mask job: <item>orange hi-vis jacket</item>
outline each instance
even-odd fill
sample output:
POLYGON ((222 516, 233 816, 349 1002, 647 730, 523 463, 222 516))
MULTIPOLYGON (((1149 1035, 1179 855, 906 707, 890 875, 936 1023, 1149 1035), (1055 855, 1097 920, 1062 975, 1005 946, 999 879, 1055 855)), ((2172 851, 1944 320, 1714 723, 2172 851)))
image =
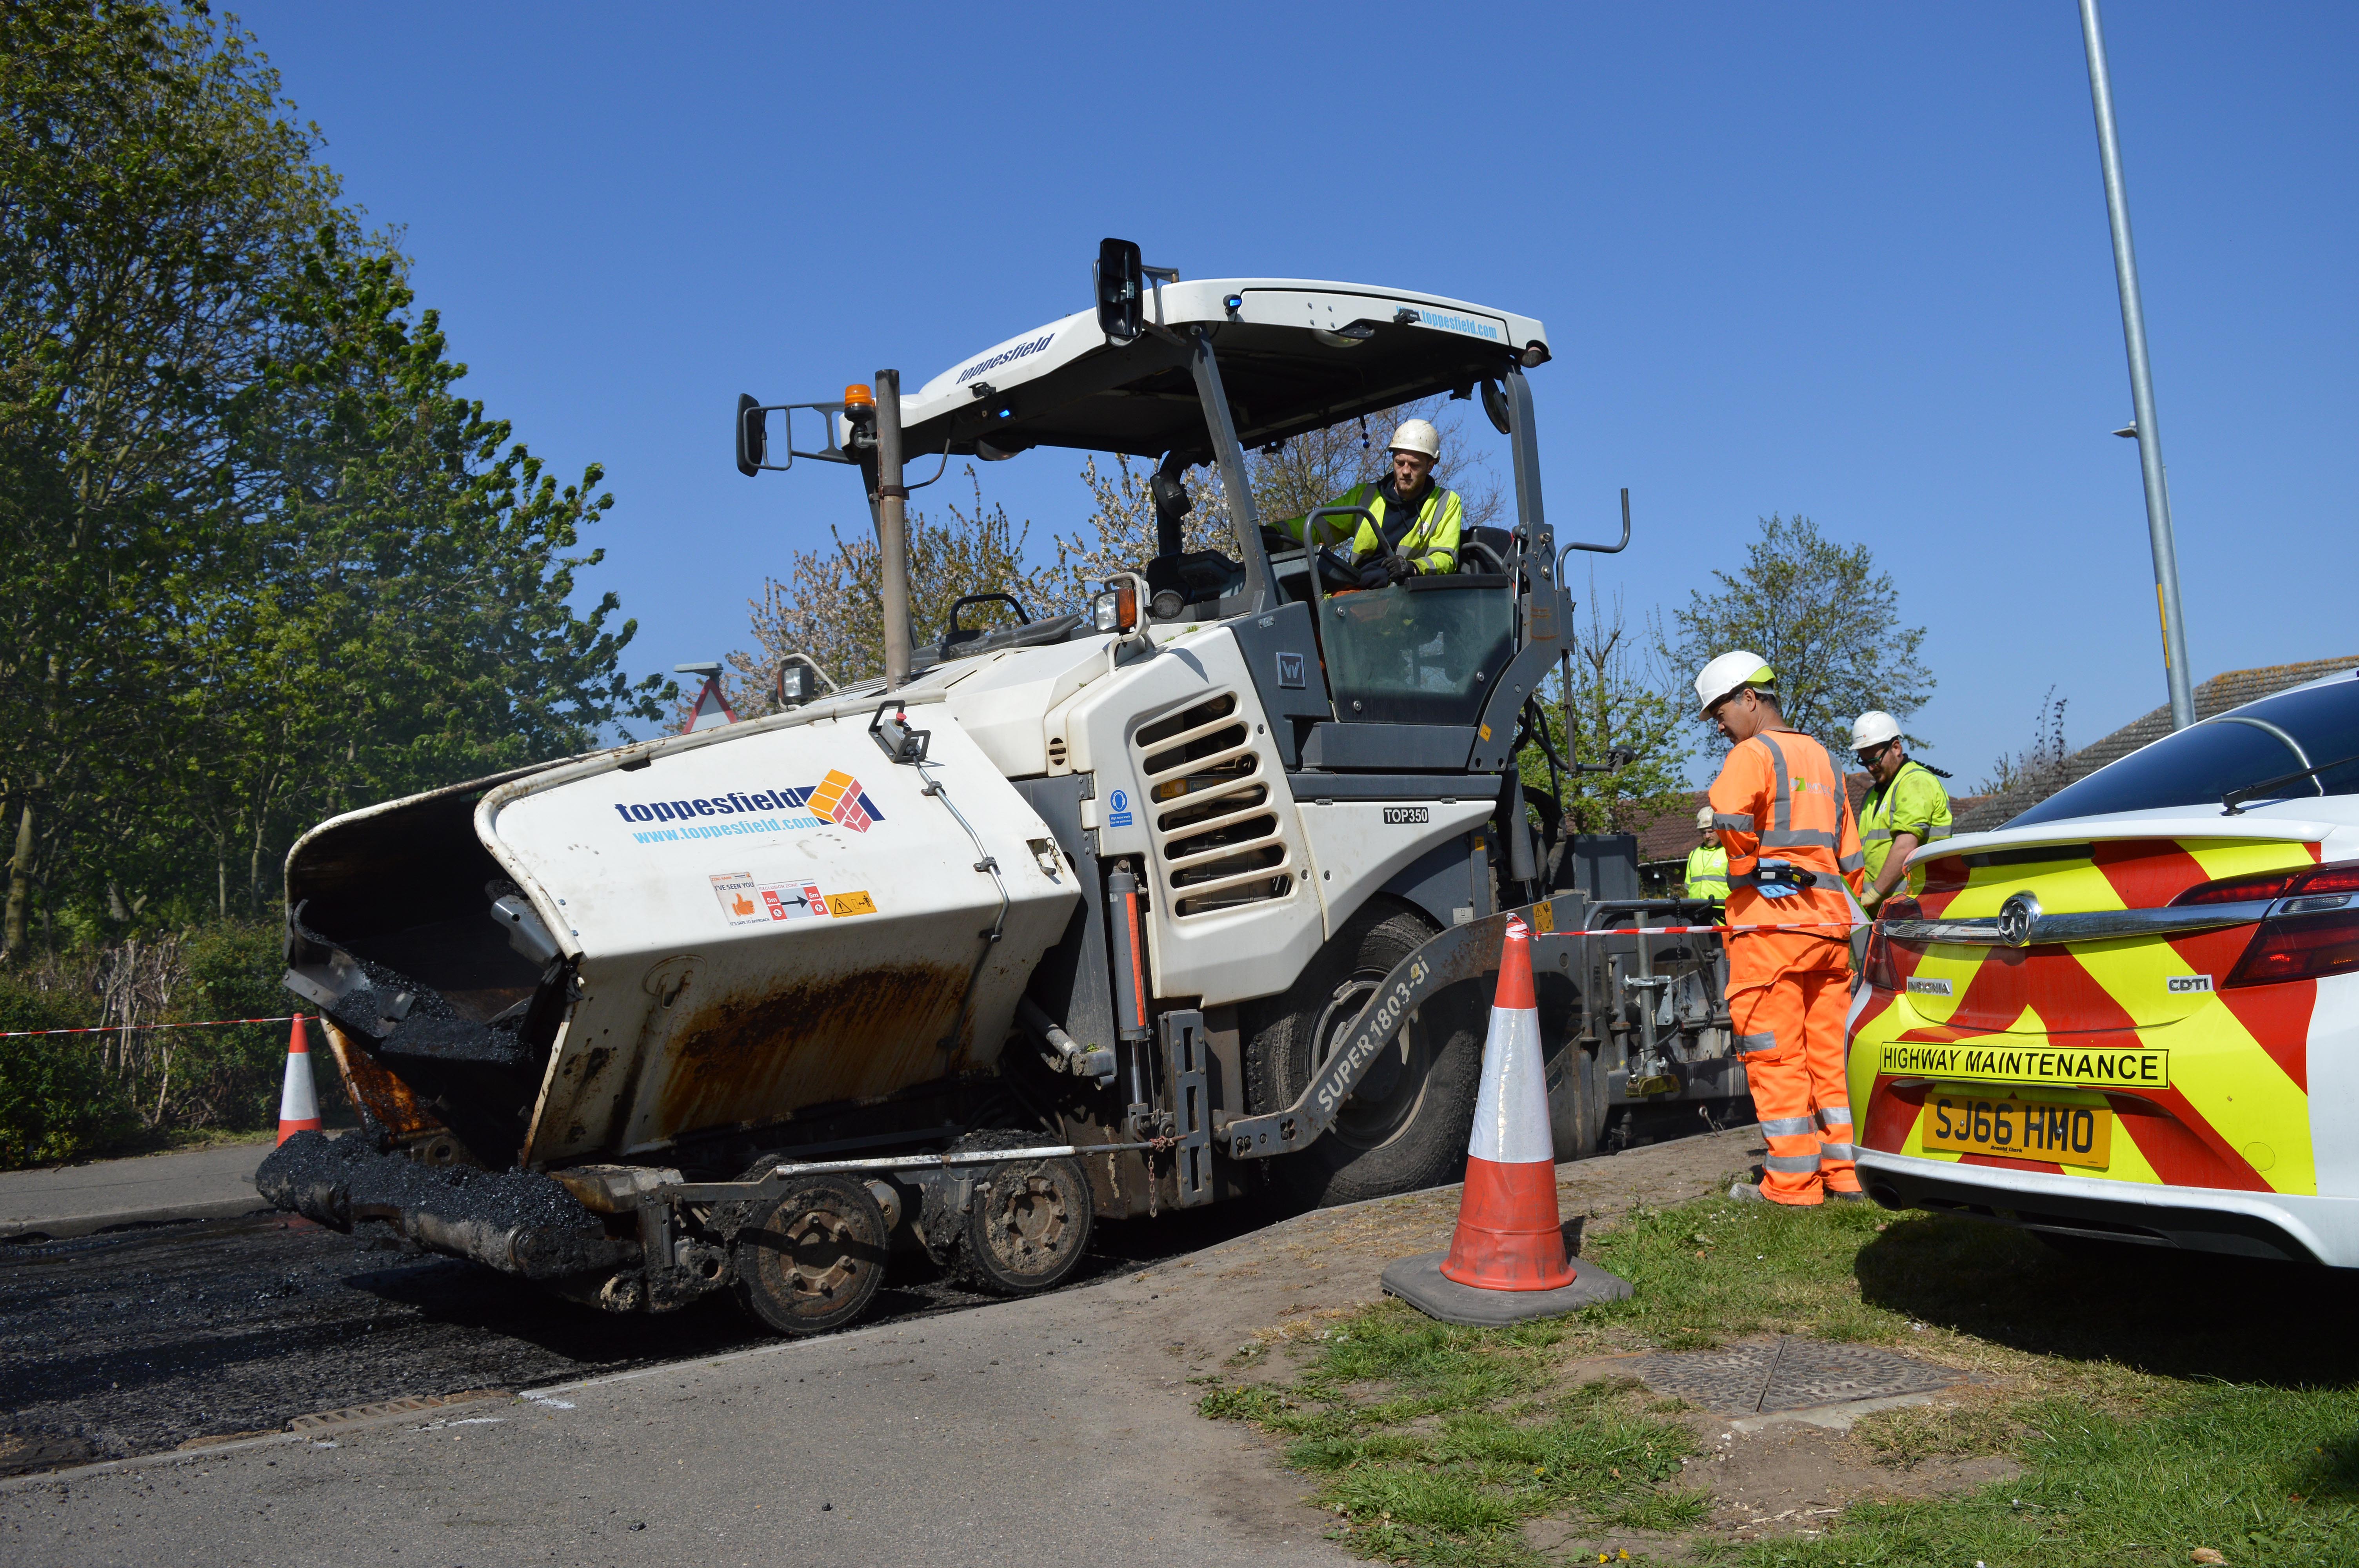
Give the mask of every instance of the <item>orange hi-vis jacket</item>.
POLYGON ((1841 780, 1824 747, 1796 730, 1764 731, 1734 746, 1708 793, 1715 825, 1729 859, 1728 920, 1733 926, 1775 923, 1829 922, 1815 930, 1734 933, 1729 944, 1731 990, 1766 983, 1780 973, 1846 969, 1853 906, 1841 884, 1860 892, 1864 877, 1861 840, 1841 780), (1766 857, 1816 872, 1819 885, 1779 899, 1764 898, 1754 882, 1758 861, 1766 857))

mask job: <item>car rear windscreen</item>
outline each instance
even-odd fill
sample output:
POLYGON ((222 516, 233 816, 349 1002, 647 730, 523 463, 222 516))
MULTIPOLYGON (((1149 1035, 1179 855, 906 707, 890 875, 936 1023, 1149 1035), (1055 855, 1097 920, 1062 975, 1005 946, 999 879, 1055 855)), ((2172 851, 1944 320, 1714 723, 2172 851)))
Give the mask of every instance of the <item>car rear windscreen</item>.
POLYGON ((2087 816, 2219 804, 2224 794, 2321 764, 2329 764, 2313 779, 2295 779, 2245 804, 2359 792, 2359 678, 2293 689, 2198 723, 2104 767, 2012 819, 2006 827, 2022 827, 2087 816))

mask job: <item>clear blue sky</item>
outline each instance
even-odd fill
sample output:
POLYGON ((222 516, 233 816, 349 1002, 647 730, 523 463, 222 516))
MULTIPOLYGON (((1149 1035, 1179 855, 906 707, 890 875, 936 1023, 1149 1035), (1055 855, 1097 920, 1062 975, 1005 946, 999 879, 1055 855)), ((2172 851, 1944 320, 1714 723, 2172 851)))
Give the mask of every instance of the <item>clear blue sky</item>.
MULTIPOLYGON (((1083 306, 1097 239, 1120 233, 1189 276, 1277 275, 1398 283, 1538 315, 1557 356, 1537 373, 1550 517, 1561 535, 1610 530, 1618 486, 1632 488, 1637 542, 1598 571, 1637 617, 1736 562, 1759 514, 1805 513, 1835 538, 1870 542, 1926 640, 1940 690, 1912 724, 1965 784, 2027 737, 2041 694, 2056 686, 2077 745, 2165 700, 2135 447, 2117 308, 2076 12, 2069 0, 1957 5, 933 7, 263 3, 241 10, 371 218, 403 228, 422 303, 440 308, 472 392, 560 466, 602 461, 617 499, 598 573, 639 622, 638 672, 745 645, 745 602, 792 549, 866 514, 841 469, 740 479, 727 451, 734 395, 821 398, 887 364, 918 384, 971 351, 1083 306)), ((2359 6, 2112 3, 2106 19, 2179 536, 2193 673, 2359 652, 2348 596, 2359 549, 2353 470, 2359 342, 2359 6)), ((987 471, 992 494, 1044 539, 1082 510, 1076 460, 1045 450, 987 471)))

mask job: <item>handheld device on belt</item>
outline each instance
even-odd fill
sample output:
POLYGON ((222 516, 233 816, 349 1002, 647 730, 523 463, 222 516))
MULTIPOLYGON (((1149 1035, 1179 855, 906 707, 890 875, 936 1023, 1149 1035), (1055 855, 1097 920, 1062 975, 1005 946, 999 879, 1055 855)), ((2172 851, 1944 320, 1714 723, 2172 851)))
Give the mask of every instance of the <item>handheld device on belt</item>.
POLYGON ((1821 879, 1814 871, 1781 861, 1763 860, 1758 863, 1753 878, 1754 885, 1766 892, 1772 889, 1804 890, 1816 886, 1821 879))

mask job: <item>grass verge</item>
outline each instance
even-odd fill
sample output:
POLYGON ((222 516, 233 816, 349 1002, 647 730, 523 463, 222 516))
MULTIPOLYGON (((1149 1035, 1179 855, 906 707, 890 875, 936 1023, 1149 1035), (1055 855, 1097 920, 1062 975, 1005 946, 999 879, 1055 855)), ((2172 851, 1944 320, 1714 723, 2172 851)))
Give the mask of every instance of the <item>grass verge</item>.
POLYGON ((1288 1438, 1287 1463, 1320 1479, 1314 1501, 1339 1519, 1332 1534, 1362 1556, 1463 1568, 1520 1563, 1530 1558, 1519 1527, 1529 1518, 1558 1514, 1630 1528, 1676 1529, 1701 1518, 1702 1498, 1669 1484, 1699 1444, 1686 1423, 1645 1409, 1645 1394, 1633 1379, 1590 1381, 1567 1390, 1554 1389, 1557 1363, 1571 1337, 1563 1322, 1479 1330, 1438 1324, 1396 1303, 1384 1303, 1343 1319, 1300 1344, 1297 1375, 1288 1383, 1216 1387, 1202 1396, 1198 1409, 1211 1418, 1245 1421, 1288 1438))
MULTIPOLYGON (((1579 1530, 1658 1531, 1687 1560, 1771 1568, 1871 1563, 1886 1568, 2091 1568, 2203 1562, 2305 1568, 2359 1562, 2359 1283, 2318 1270, 2128 1248, 2067 1254, 2024 1233, 1954 1218, 1850 1207, 1797 1211, 1711 1199, 1593 1226, 1586 1252, 1635 1283, 1636 1295, 1569 1318, 1499 1331, 1451 1327, 1388 1302, 1290 1342, 1290 1379, 1214 1387, 1200 1403, 1205 1416, 1246 1421, 1287 1439, 1286 1462, 1320 1481, 1314 1500, 1338 1516, 1337 1539, 1364 1557, 1438 1564, 1511 1564, 1536 1561, 1523 1525, 1546 1515, 1579 1530), (1978 1375, 1984 1396, 1951 1409, 1896 1409, 1864 1420, 1853 1434, 1862 1471, 1901 1480, 1930 1461, 2005 1453, 2023 1466, 2017 1478, 1959 1496, 1868 1496, 1815 1536, 1743 1541, 1704 1529, 1711 1499, 1680 1476, 1697 1441, 1680 1407, 1624 1380, 1566 1385, 1561 1364, 1573 1355, 1703 1347, 1773 1332, 1886 1345, 1978 1375)), ((1241 1358, 1250 1374, 1283 1374, 1256 1356, 1241 1358)))

